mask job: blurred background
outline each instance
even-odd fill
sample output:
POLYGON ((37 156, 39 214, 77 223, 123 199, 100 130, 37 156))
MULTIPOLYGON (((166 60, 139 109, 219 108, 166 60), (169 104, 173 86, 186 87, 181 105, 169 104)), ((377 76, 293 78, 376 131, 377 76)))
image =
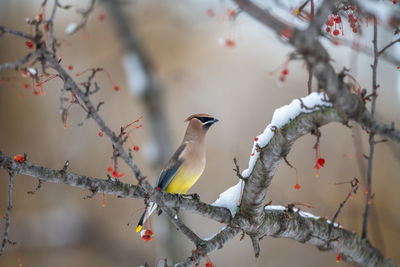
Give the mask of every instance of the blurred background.
MULTIPOLYGON (((227 18, 226 9, 235 7, 228 1, 137 0, 124 2, 122 8, 132 30, 152 63, 151 69, 161 91, 158 99, 162 108, 164 142, 169 156, 180 143, 186 128, 184 120, 193 113, 210 113, 220 120, 210 131, 207 138, 207 165, 202 177, 188 193, 198 193, 204 202, 213 203, 220 193, 239 181, 233 171, 233 157, 237 157, 241 169, 246 169, 254 137, 262 132, 271 119, 275 109, 307 94, 307 70, 301 61, 289 62, 289 74, 285 83, 278 82, 280 72, 291 51, 275 34, 243 13, 233 22, 227 18), (224 45, 221 38, 234 40, 235 46, 224 45)), ((143 265, 156 266, 166 256, 171 264, 189 256, 194 246, 161 216, 152 216, 154 241, 144 242, 134 230, 144 207, 143 201, 105 196, 106 206, 102 207, 102 194, 87 200, 82 199, 90 193, 67 185, 45 183, 35 195, 26 194, 37 186, 37 179, 18 175, 15 180, 10 239, 18 244, 14 246, 8 246, 0 260, 0 266, 17 266, 19 258, 24 266, 138 266, 143 265)), ((99 138, 95 122, 86 119, 83 111, 77 104, 70 107, 66 130, 59 114, 61 81, 54 79, 44 84, 45 94, 34 95, 32 86, 25 90, 23 85, 30 82, 15 71, 0 72, 0 150, 10 156, 26 152, 30 161, 50 168, 61 169, 66 159, 70 161, 69 171, 105 179, 112 154, 112 146, 105 136, 99 138)), ((136 74, 126 72, 123 63, 126 48, 118 34, 108 4, 97 2, 85 28, 71 36, 65 34, 66 25, 79 22, 81 18, 75 9, 89 7, 89 1, 61 1, 74 6, 68 10, 57 10, 55 35, 62 40, 62 65, 74 67, 69 72, 74 75, 89 68, 104 67, 121 90, 116 92, 104 72, 95 76, 101 90, 93 96, 94 102, 104 101, 100 114, 114 131, 143 115, 143 127, 132 132, 133 142, 141 148, 134 154, 134 159, 151 182, 155 181, 166 159, 157 161, 155 135, 146 102, 138 95, 129 91, 128 77, 136 74)), ((368 153, 367 134, 354 124, 351 129, 335 123, 322 127, 321 152, 327 163, 315 178, 315 152, 313 148, 315 137, 306 135, 295 144, 287 159, 299 170, 301 190, 294 190, 295 172, 285 164, 281 163, 268 192, 266 202, 284 205, 294 202, 307 203, 315 208, 300 207, 315 214, 331 218, 350 189, 349 185, 332 186, 334 182, 350 181, 355 176, 365 185, 366 162, 358 155, 368 153)), ((400 211, 397 206, 400 201, 400 145, 388 142, 377 145, 373 170, 373 202, 369 224, 369 237, 373 245, 399 265, 400 211)), ((266 237, 262 240, 260 257, 256 259, 248 236, 241 241, 238 236, 219 250, 208 255, 216 266, 349 266, 342 262, 337 264, 335 255, 291 240, 266 237)), ((399 95, 395 85, 400 71, 393 65, 381 60, 378 80, 380 85, 377 106, 377 117, 387 123, 399 123, 399 95)), ((371 57, 324 42, 338 71, 347 66, 363 88, 371 89, 371 57)), ((32 31, 25 21, 27 17, 36 17, 42 1, 2 0, 0 4, 0 25, 26 32, 32 31)), ((343 226, 360 234, 365 197, 360 189, 353 199, 347 203, 338 219, 343 226)), ((0 40, 0 62, 13 61, 25 55, 28 50, 23 40, 10 35, 4 35, 0 40)), ((210 237, 224 226, 196 215, 184 214, 183 221, 202 238, 210 237)), ((0 169, 0 214, 6 213, 8 174, 0 169)), ((391 35, 379 25, 381 47, 392 39, 391 35)), ((136 180, 122 162, 121 172, 129 173, 121 181, 136 184, 136 180)), ((370 27, 363 30, 365 41, 372 35, 370 27)), ((52 2, 48 2, 46 17, 50 16, 52 2)), ((3 235, 4 220, 0 220, 0 228, 3 235)), ((84 82, 85 75, 75 79, 84 82)))

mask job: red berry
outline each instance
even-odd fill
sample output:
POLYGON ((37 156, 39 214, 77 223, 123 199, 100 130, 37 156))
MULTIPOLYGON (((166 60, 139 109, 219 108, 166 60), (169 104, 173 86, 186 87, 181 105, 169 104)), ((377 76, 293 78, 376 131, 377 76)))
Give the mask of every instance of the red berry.
POLYGON ((335 17, 334 21, 337 23, 341 23, 341 18, 342 17, 338 16, 336 17, 335 17))
POLYGON ((107 172, 112 172, 112 167, 108 167, 107 170, 107 172))
POLYGON ((352 33, 357 33, 357 29, 355 28, 354 27, 352 31, 354 32, 352 33))
POLYGON ((105 19, 105 15, 102 13, 101 12, 98 16, 98 20, 101 21, 103 21, 105 19))
POLYGON ((298 190, 302 187, 298 184, 298 183, 293 187, 298 190))
POLYGON ((68 70, 73 70, 73 66, 71 65, 69 65, 68 68, 68 70))
POLYGON ((337 255, 336 260, 336 262, 340 262, 341 260, 341 256, 339 255, 337 255))
POLYGON ((152 240, 153 232, 149 229, 145 230, 144 229, 141 233, 142 239, 145 241, 150 241, 152 240))
POLYGON ((336 28, 333 32, 333 35, 337 36, 338 34, 339 36, 339 32, 336 28))
POLYGON ((112 173, 112 175, 115 179, 116 178, 118 177, 118 173, 115 169, 112 173))
POLYGON ((352 10, 355 10, 355 7, 354 6, 350 6, 351 11, 352 10))
POLYGON ((34 95, 38 95, 40 93, 36 90, 34 90, 33 93, 34 95))
POLYGON ((256 137, 255 136, 254 141, 258 141, 258 137, 256 137))
POLYGON ((25 44, 29 49, 32 49, 34 46, 33 42, 31 41, 26 41, 25 44))
POLYGON ((27 83, 24 84, 24 89, 27 89, 31 86, 27 83))
POLYGON ((120 87, 119 89, 119 86, 115 85, 114 88, 115 91, 119 91, 120 87))
POLYGON ((324 167, 325 161, 325 159, 323 158, 318 158, 317 163, 319 165, 322 167, 324 167))
POLYGON ((139 151, 139 146, 134 146, 133 149, 135 151, 139 151))
POLYGON ((215 15, 215 13, 213 9, 211 8, 209 8, 209 10, 208 8, 206 12, 209 17, 214 17, 215 15))
POLYGON ((235 41, 230 39, 226 39, 225 41, 225 45, 228 47, 234 47, 235 45, 235 41))
POLYGON ((281 35, 286 38, 289 39, 292 35, 292 30, 289 28, 285 28, 281 31, 281 35))
POLYGON ((14 159, 16 162, 23 163, 25 160, 24 156, 20 155, 22 154, 18 154, 14 156, 14 159))
POLYGON ((287 73, 289 73, 287 68, 286 68, 281 71, 281 75, 285 76, 289 74, 287 73))
POLYGON ((213 267, 214 266, 212 262, 211 261, 207 261, 205 265, 207 267, 213 267))
POLYGON ((331 29, 330 27, 326 27, 326 32, 330 33, 331 29))
POLYGON ((103 132, 101 131, 99 131, 98 136, 102 137, 103 136, 103 132))

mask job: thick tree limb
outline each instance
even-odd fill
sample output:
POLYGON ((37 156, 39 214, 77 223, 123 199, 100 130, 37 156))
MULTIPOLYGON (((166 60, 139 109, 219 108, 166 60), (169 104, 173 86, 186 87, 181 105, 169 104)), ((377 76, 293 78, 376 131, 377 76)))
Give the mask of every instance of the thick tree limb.
POLYGON ((260 156, 255 165, 253 171, 250 176, 246 181, 240 206, 239 215, 234 218, 233 224, 239 226, 247 233, 251 235, 255 233, 264 220, 264 200, 266 196, 266 190, 270 184, 277 168, 282 158, 286 157, 295 141, 300 137, 309 133, 314 129, 333 121, 345 123, 345 120, 332 108, 325 108, 322 110, 307 114, 303 114, 299 116, 284 127, 276 131, 275 135, 267 145, 261 149, 260 156))
MULTIPOLYGON (((0 168, 20 174, 30 176, 39 179, 39 181, 44 181, 54 183, 64 184, 92 191, 104 192, 106 194, 139 199, 143 199, 147 198, 145 190, 139 186, 123 183, 118 180, 114 181, 110 179, 107 180, 80 175, 68 171, 63 169, 57 170, 40 166, 28 161, 21 163, 16 162, 11 158, 0 152, 0 168)), ((225 208, 212 206, 198 200, 183 198, 178 195, 159 191, 155 191, 154 194, 156 194, 166 206, 179 209, 190 212, 195 213, 214 220, 221 223, 229 223, 231 219, 231 214, 229 210, 225 208)))
POLYGON ((340 253, 343 260, 358 266, 396 266, 390 259, 384 258, 382 254, 377 249, 373 247, 367 239, 361 239, 356 233, 334 226, 326 220, 322 218, 318 219, 312 218, 308 218, 299 214, 300 213, 287 210, 284 211, 274 210, 265 211, 265 220, 261 227, 258 229, 258 233, 261 237, 265 235, 268 236, 293 239, 301 243, 313 245, 324 251, 330 251, 336 254, 338 241, 340 241, 341 245, 340 253))

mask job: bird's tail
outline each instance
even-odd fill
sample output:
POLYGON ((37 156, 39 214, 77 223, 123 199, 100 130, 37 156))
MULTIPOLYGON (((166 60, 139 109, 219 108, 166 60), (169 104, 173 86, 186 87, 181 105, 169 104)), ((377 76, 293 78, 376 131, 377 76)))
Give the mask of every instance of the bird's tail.
POLYGON ((138 223, 136 230, 136 232, 140 232, 143 226, 146 221, 157 207, 157 204, 152 202, 150 202, 148 206, 142 215, 138 223))

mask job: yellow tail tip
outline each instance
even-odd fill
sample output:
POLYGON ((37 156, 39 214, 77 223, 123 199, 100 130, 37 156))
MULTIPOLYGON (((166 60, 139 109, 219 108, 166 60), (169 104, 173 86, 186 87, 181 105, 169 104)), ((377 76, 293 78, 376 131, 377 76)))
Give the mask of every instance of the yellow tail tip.
POLYGON ((136 229, 136 232, 140 232, 142 228, 141 224, 140 226, 139 224, 136 229))

